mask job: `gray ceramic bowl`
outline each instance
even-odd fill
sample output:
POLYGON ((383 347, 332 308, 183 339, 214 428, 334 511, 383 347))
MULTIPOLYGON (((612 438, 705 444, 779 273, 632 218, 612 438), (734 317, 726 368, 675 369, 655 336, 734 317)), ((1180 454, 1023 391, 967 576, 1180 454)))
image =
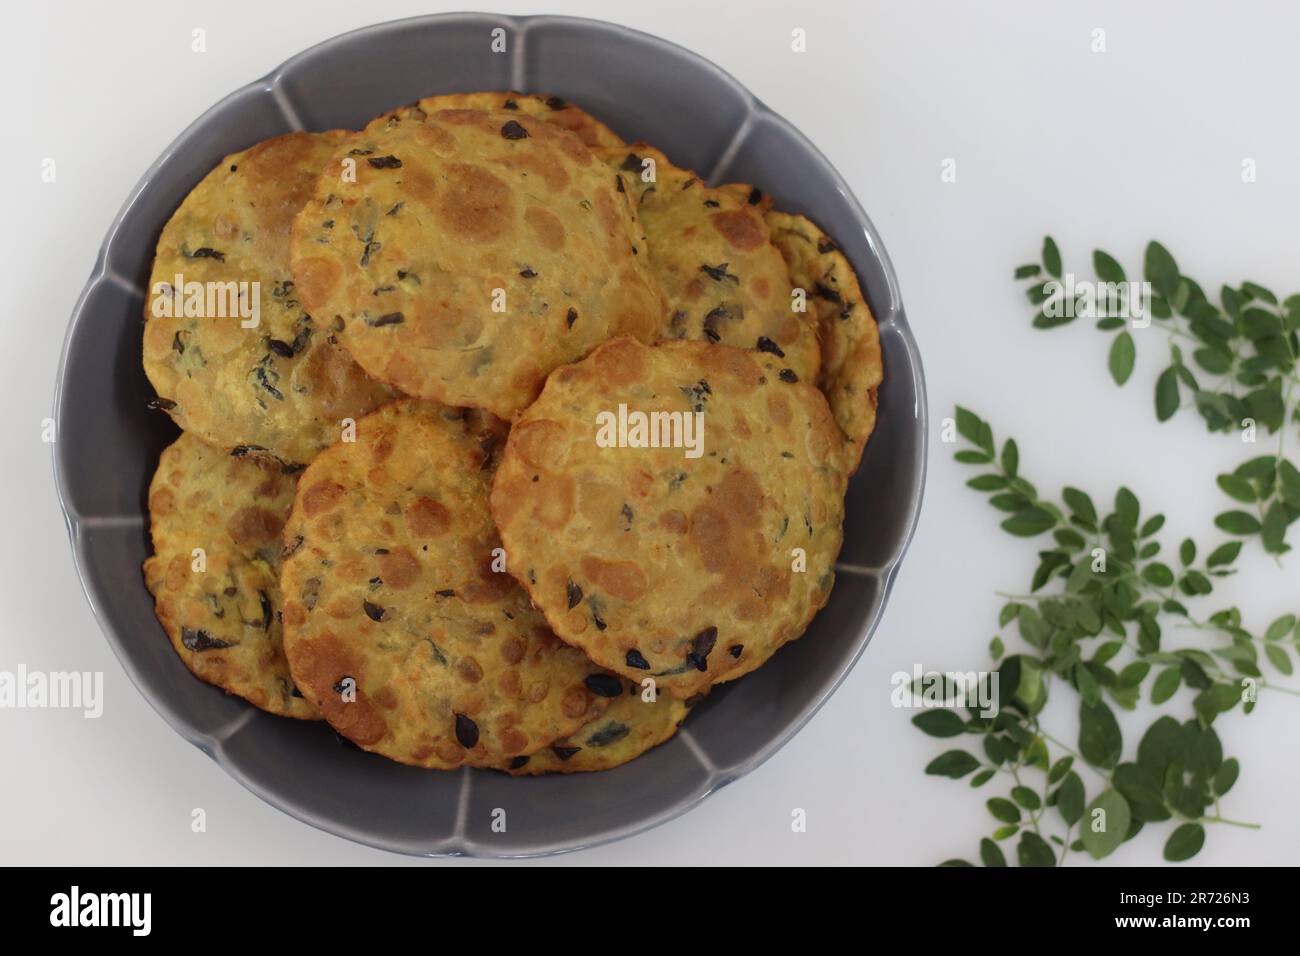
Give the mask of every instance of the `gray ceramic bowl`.
POLYGON ((566 18, 459 14, 416 18, 365 28, 319 44, 223 100, 187 128, 145 174, 113 223, 69 325, 56 388, 56 479, 80 577, 95 615, 131 679, 167 722, 255 794, 308 824, 374 847, 420 855, 526 856, 572 850, 621 838, 667 821, 757 766, 791 738, 835 690, 863 650, 876 625, 919 512, 925 465, 925 396, 919 359, 904 317, 895 278, 879 237, 843 180, 810 142, 715 65, 665 41, 608 23, 566 18), (141 367, 142 303, 157 235, 182 198, 224 155, 290 129, 356 128, 385 110, 434 93, 502 89, 543 91, 573 100, 630 141, 644 139, 713 181, 753 182, 773 195, 780 208, 807 214, 837 240, 855 267, 880 324, 885 366, 878 427, 849 491, 839 582, 805 638, 783 649, 765 668, 710 695, 671 742, 612 772, 515 780, 489 771, 430 772, 401 766, 344 744, 326 726, 272 717, 191 677, 157 625, 139 568, 148 551, 146 489, 160 452, 177 434, 165 415, 146 407, 153 395, 141 367), (507 808, 507 832, 492 832, 492 811, 507 808), (508 53, 489 52, 495 29, 504 30, 508 53))

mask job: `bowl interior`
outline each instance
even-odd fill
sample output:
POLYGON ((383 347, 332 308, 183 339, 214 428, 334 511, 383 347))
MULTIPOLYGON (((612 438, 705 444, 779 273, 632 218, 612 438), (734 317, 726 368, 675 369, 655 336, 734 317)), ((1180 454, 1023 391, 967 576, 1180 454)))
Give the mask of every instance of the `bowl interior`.
POLYGON ((56 473, 78 569, 95 613, 132 679, 169 722, 257 794, 311 824, 370 845, 408 853, 513 856, 567 850, 615 839, 670 818, 761 762, 794 734, 839 683, 869 639, 916 519, 924 470, 924 394, 920 368, 881 241, 842 180, 810 143, 714 65, 664 41, 605 23, 572 19, 445 15, 379 25, 336 38, 297 56, 265 79, 235 92, 191 125, 150 168, 114 223, 69 327, 57 394, 56 473), (885 367, 878 426, 849 492, 840 576, 829 603, 806 634, 757 672, 714 691, 671 742, 613 772, 515 780, 483 770, 431 774, 358 751, 324 726, 274 718, 190 677, 160 632, 139 569, 148 552, 146 490, 160 452, 177 434, 167 415, 147 408, 153 394, 141 368, 142 310, 154 245, 168 217, 190 189, 225 155, 291 129, 357 128, 377 113, 435 92, 517 89, 555 94, 581 105, 630 141, 647 140, 712 181, 749 181, 773 195, 781 208, 809 215, 834 237, 856 269, 881 330, 885 367))

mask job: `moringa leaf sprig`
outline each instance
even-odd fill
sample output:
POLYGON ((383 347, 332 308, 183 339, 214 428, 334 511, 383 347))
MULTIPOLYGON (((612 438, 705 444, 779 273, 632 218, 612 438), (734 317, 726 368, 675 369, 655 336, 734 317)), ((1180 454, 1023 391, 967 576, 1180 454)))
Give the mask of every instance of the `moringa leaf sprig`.
POLYGON ((1166 333, 1168 362, 1153 384, 1156 419, 1166 422, 1182 409, 1195 410, 1211 433, 1240 433, 1244 440, 1255 441, 1257 428, 1276 436, 1276 451, 1250 458, 1232 472, 1218 476, 1218 485, 1238 506, 1217 515, 1215 523, 1223 531, 1244 539, 1257 536, 1268 553, 1281 556, 1292 548, 1286 539, 1289 527, 1300 518, 1300 431, 1295 427, 1300 421, 1300 294, 1282 300, 1269 289, 1252 281, 1220 288, 1217 302, 1210 299, 1196 280, 1182 274, 1173 256, 1158 241, 1147 244, 1143 266, 1143 283, 1132 283, 1117 259, 1100 249, 1093 252, 1093 269, 1098 279, 1078 281, 1064 273, 1060 251, 1052 237, 1045 237, 1040 262, 1017 267, 1014 278, 1027 281, 1025 295, 1039 310, 1032 323, 1036 328, 1057 328, 1084 316, 1112 337, 1108 357, 1109 372, 1117 384, 1125 385, 1134 370, 1139 332, 1147 327, 1166 333))
MULTIPOLYGON (((1001 777, 1009 789, 985 801, 995 828, 979 845, 979 859, 987 866, 1005 866, 1011 845, 1020 866, 1051 866, 1081 852, 1100 860, 1151 824, 1170 824, 1163 855, 1170 861, 1188 860, 1202 848, 1208 823, 1255 826, 1223 817, 1219 804, 1238 778, 1238 761, 1224 756, 1214 722, 1238 706, 1251 713, 1262 689, 1296 694, 1264 673, 1292 674, 1293 655, 1300 654, 1300 627, 1294 614, 1276 619, 1261 636, 1246 629, 1239 609, 1226 608, 1199 620, 1188 607, 1212 595, 1215 581, 1234 573, 1242 542, 1233 540, 1206 550, 1187 537, 1167 557, 1160 536, 1166 522, 1162 514, 1144 515, 1136 494, 1121 487, 1105 514, 1085 491, 1067 486, 1058 500, 1047 500, 1021 472, 1019 447, 1012 438, 997 446, 991 426, 973 412, 957 407, 953 426, 967 445, 955 453, 958 461, 981 469, 967 486, 988 496, 1006 532, 1020 538, 1048 539, 1026 594, 1007 594, 990 647, 997 674, 1000 706, 992 717, 976 708, 926 710, 913 719, 917 727, 933 737, 978 739, 972 749, 949 749, 929 763, 926 773, 968 781, 976 790, 1001 777), (1071 694, 1077 702, 1077 726, 1072 733, 1045 727, 1041 716, 1053 693, 1071 694), (1114 708, 1151 713, 1153 718, 1129 759, 1114 708), (1184 630, 1212 638, 1194 645, 1176 640, 1184 630), (1174 698, 1183 687, 1190 691, 1190 708, 1174 698)), ((956 858, 946 865, 971 865, 956 858)))

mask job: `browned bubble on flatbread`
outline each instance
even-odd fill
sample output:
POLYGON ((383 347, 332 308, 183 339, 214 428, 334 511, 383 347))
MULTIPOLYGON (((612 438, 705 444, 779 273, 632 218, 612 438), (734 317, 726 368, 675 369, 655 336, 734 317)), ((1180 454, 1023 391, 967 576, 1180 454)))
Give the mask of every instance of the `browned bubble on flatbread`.
POLYGON ((852 267, 834 242, 811 221, 798 215, 769 211, 766 216, 773 242, 788 263, 794 284, 804 289, 816 315, 821 345, 822 367, 817 383, 826 395, 840 429, 850 447, 849 466, 855 471, 876 421, 878 389, 884 377, 878 328, 852 267))
POLYGON ((642 690, 639 685, 629 684, 625 693, 613 700, 605 712, 575 733, 544 748, 533 755, 515 758, 501 768, 515 776, 529 776, 550 773, 574 773, 606 770, 625 764, 671 738, 687 715, 693 702, 642 690))
POLYGON ((281 532, 294 495, 297 478, 272 461, 231 455, 184 433, 161 456, 148 496, 154 554, 143 564, 145 583, 155 599, 156 614, 179 657, 196 676, 274 714, 315 720, 319 715, 293 684, 282 646, 281 604, 278 577, 281 558, 281 532))
POLYGON ((554 636, 501 564, 500 544, 488 510, 488 493, 504 424, 409 398, 388 405, 357 422, 355 442, 340 442, 316 458, 303 474, 284 535, 286 554, 282 575, 286 652, 297 684, 338 732, 361 747, 412 765, 448 769, 464 764, 493 767, 571 734, 602 712, 618 681, 554 636))
POLYGON ((540 398, 521 415, 513 428, 492 490, 492 509, 509 557, 510 572, 524 584, 559 636, 585 650, 593 661, 632 680, 650 676, 675 696, 688 698, 716 681, 730 680, 758 667, 781 645, 801 635, 830 594, 841 538, 846 475, 842 441, 824 396, 774 355, 691 341, 671 341, 650 348, 626 337, 603 345, 582 361, 554 371, 540 398), (702 412, 705 426, 699 458, 680 447, 601 447, 601 426, 622 404, 632 413, 679 415, 678 444, 685 444, 685 413, 702 412))
POLYGON ((333 338, 332 331, 305 310, 289 271, 289 244, 291 220, 308 198, 318 174, 347 134, 337 131, 319 134, 291 133, 228 156, 193 189, 167 223, 158 241, 145 308, 143 366, 159 397, 157 402, 181 427, 224 449, 241 447, 303 464, 340 435, 343 419, 357 417, 394 396, 390 390, 369 378, 333 338), (260 307, 256 325, 251 327, 254 298, 260 307))
POLYGON ((573 104, 555 95, 507 91, 445 94, 426 97, 409 109, 419 109, 427 114, 447 109, 469 109, 503 111, 517 111, 568 130, 576 135, 590 148, 624 146, 623 140, 603 123, 573 104))
POLYGON ((773 246, 764 213, 771 205, 770 197, 752 186, 737 184, 708 187, 691 171, 675 167, 663 153, 641 142, 627 147, 599 149, 599 155, 618 171, 636 204, 637 216, 648 247, 649 264, 665 300, 667 316, 660 338, 701 340, 770 353, 806 380, 816 380, 820 362, 816 321, 792 295, 790 273, 782 254, 773 246))
POLYGON ((408 108, 381 117, 345 143, 317 182, 314 195, 294 222, 292 263, 298 291, 315 317, 339 325, 341 342, 370 374, 411 395, 456 406, 476 406, 508 419, 534 399, 550 370, 587 353, 595 345, 621 334, 652 340, 663 321, 663 303, 643 262, 631 202, 617 187, 620 181, 573 133, 518 111, 452 110, 415 114, 408 108))

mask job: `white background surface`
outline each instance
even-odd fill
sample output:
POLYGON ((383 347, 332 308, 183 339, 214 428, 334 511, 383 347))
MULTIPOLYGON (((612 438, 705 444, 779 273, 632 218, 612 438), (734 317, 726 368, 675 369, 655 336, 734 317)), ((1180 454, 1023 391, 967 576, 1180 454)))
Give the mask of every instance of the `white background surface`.
MULTIPOLYGON (((1192 414, 1157 426, 1150 397, 1164 336, 1138 333, 1139 367, 1127 389, 1116 389, 1105 374, 1106 339, 1082 323, 1053 333, 1036 332, 1010 269, 1035 257, 1044 231, 1054 233, 1070 266, 1086 273, 1092 247, 1105 247, 1136 272, 1146 239, 1159 236, 1206 289, 1250 277, 1286 295, 1300 288, 1300 127, 1295 116, 1300 8, 1279 3, 699 3, 551 3, 545 11, 604 17, 669 38, 715 61, 808 135, 844 174, 884 237, 925 364, 934 426, 924 516, 883 621, 864 657, 835 697, 781 754, 681 819, 629 841, 555 860, 556 864, 715 862, 932 864, 955 854, 970 857, 993 821, 966 786, 921 774, 943 743, 922 736, 888 700, 895 670, 983 668, 1002 590, 1022 591, 1035 563, 1034 547, 1008 537, 938 438, 938 421, 961 401, 1020 439, 1023 471, 1045 491, 1077 483, 1105 500, 1121 482, 1169 514, 1167 539, 1217 540, 1210 518, 1228 506, 1212 479, 1247 456, 1233 438, 1210 438, 1192 414), (792 28, 807 29, 809 53, 790 53, 792 28), (808 810, 808 832, 791 833, 793 807, 808 810), (1107 53, 1090 53, 1091 30, 1106 29, 1107 53), (940 182, 940 162, 957 159, 957 183, 940 182), (1258 162, 1258 182, 1241 182, 1244 157, 1258 162)), ((160 2, 11 4, 0 44, 0 99, 6 132, 0 167, 6 210, 0 243, 6 303, 0 322, 0 391, 10 436, 3 462, 4 546, 0 550, 0 669, 103 670, 106 708, 99 721, 72 712, 0 710, 0 863, 413 863, 318 832, 263 804, 168 728, 130 684, 92 619, 73 570, 39 422, 51 413, 53 377, 67 318, 112 216, 146 167, 186 124, 219 98, 314 42, 368 23, 439 10, 437 4, 392 2, 160 2), (207 29, 207 53, 190 52, 192 28, 207 29), (43 158, 57 159, 58 183, 40 182, 43 158), (207 810, 208 832, 189 831, 193 807, 207 810)), ((1255 715, 1227 714, 1218 730, 1244 770, 1223 812, 1264 824, 1260 832, 1212 826, 1199 863, 1288 863, 1300 848, 1300 699, 1264 696, 1255 715)), ((1300 557, 1278 569, 1253 550, 1222 599, 1241 603, 1254 629, 1297 605, 1300 557)), ((1158 863, 1167 825, 1121 848, 1114 863, 1158 863)), ((540 12, 512 2, 498 12, 540 12)))

